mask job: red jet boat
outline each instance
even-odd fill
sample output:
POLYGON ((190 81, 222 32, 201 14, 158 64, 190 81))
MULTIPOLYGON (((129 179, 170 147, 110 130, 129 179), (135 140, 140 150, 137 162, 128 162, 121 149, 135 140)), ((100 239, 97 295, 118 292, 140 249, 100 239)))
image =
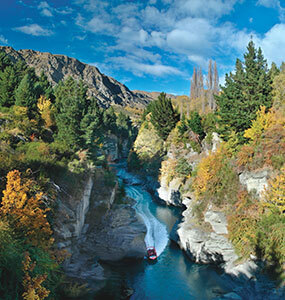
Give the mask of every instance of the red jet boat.
POLYGON ((155 249, 152 245, 151 247, 147 247, 147 258, 151 260, 156 260, 157 258, 157 254, 155 249))

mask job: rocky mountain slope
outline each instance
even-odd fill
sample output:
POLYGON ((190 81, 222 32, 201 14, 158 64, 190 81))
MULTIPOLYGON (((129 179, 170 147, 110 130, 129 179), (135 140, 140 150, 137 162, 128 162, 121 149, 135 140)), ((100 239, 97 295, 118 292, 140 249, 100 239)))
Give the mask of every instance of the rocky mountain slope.
POLYGON ((0 51, 3 51, 9 55, 12 60, 22 59, 31 67, 33 67, 38 75, 43 71, 47 76, 49 81, 54 85, 55 85, 61 80, 70 76, 77 80, 82 79, 88 87, 88 94, 98 99, 101 106, 106 107, 115 104, 123 106, 128 106, 142 108, 153 98, 149 95, 144 93, 138 93, 130 91, 127 87, 111 77, 105 75, 100 72, 98 68, 81 62, 74 58, 63 55, 55 55, 50 53, 31 50, 16 50, 11 47, 4 46, 0 46, 0 51))

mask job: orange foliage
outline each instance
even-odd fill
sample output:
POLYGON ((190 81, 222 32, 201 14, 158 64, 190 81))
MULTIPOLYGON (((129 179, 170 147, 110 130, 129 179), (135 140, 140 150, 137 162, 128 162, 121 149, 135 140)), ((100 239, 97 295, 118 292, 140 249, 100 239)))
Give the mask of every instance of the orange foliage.
POLYGON ((36 184, 32 179, 22 180, 21 177, 21 173, 17 170, 8 172, 6 190, 3 191, 2 205, 0 212, 3 217, 8 219, 15 228, 17 230, 24 233, 27 237, 28 241, 34 245, 47 248, 52 244, 53 240, 51 237, 52 231, 49 223, 47 219, 47 214, 50 209, 45 207, 42 202, 43 193, 38 193, 35 195, 30 195, 31 188, 36 184))
POLYGON ((46 279, 48 275, 37 275, 37 276, 33 278, 31 274, 35 268, 36 264, 35 262, 32 263, 29 255, 26 251, 23 263, 23 269, 24 273, 23 284, 24 292, 22 295, 24 300, 41 300, 46 298, 50 295, 48 294, 51 292, 41 285, 46 279))

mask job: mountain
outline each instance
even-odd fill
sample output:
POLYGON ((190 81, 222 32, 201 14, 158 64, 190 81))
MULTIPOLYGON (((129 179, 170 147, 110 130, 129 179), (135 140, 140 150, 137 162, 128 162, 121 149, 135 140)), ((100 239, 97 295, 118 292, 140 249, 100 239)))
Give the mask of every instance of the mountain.
POLYGON ((82 79, 88 88, 88 95, 97 98, 99 103, 103 107, 108 107, 111 105, 116 104, 122 106, 127 106, 141 108, 145 107, 153 98, 146 94, 133 92, 124 85, 111 77, 105 75, 100 72, 98 68, 81 62, 74 58, 63 55, 55 55, 50 53, 31 50, 16 50, 11 47, 5 46, 0 46, 0 51, 4 51, 13 61, 20 59, 25 61, 27 65, 34 68, 38 76, 43 71, 47 76, 52 85, 56 85, 61 80, 70 76, 77 80, 82 79))

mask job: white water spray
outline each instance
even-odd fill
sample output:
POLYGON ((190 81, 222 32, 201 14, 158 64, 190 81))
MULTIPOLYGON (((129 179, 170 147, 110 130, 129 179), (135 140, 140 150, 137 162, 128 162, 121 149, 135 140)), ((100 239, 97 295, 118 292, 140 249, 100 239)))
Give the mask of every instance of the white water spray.
POLYGON ((135 176, 127 172, 124 168, 120 168, 117 173, 118 177, 127 182, 125 189, 128 196, 136 201, 134 207, 136 211, 142 218, 146 226, 147 232, 145 238, 145 242, 147 247, 154 246, 156 250, 158 256, 161 254, 167 245, 168 241, 168 235, 167 231, 166 226, 159 221, 150 211, 149 207, 152 201, 151 195, 140 186, 141 180, 135 176))

